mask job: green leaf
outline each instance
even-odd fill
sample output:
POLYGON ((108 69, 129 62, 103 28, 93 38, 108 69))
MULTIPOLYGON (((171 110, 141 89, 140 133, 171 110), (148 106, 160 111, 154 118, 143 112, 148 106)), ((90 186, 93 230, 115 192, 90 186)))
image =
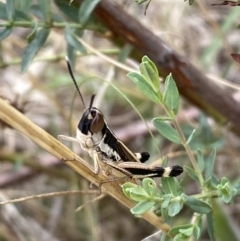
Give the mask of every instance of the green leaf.
POLYGON ((216 184, 217 186, 220 182, 220 181, 215 175, 214 173, 212 177, 211 176, 211 180, 213 184, 213 186, 214 184, 216 188, 216 184))
POLYGON ((32 0, 24 0, 22 1, 16 1, 16 10, 17 8, 20 12, 21 11, 25 13, 29 13, 28 12, 30 8, 30 6, 32 2, 32 0))
POLYGON ((76 60, 76 52, 75 48, 67 43, 67 55, 69 59, 71 65, 74 70, 74 68, 76 60))
POLYGON ((145 95, 151 100, 156 103, 160 103, 159 97, 152 87, 142 76, 142 75, 136 72, 132 72, 127 75, 137 86, 141 92, 145 95))
POLYGON ((162 177, 161 180, 162 187, 165 193, 168 194, 173 194, 171 195, 175 196, 179 195, 178 194, 177 188, 178 190, 178 184, 176 180, 174 179, 176 178, 169 177, 165 177, 167 178, 162 177))
POLYGON ((214 227, 214 223, 213 212, 209 212, 211 213, 206 214, 207 220, 207 229, 209 236, 211 240, 211 241, 215 241, 214 227))
POLYGON ((176 116, 178 112, 179 106, 179 93, 175 82, 172 77, 172 74, 169 74, 166 79, 165 84, 165 89, 163 95, 163 104, 164 102, 175 116, 176 116))
POLYGON ((144 178, 142 181, 142 186, 146 192, 147 192, 150 197, 152 197, 156 196, 156 194, 158 190, 157 185, 153 179, 149 178, 144 178))
POLYGON ((50 30, 46 28, 39 29, 34 40, 25 48, 23 56, 21 65, 21 69, 22 73, 24 73, 30 64, 33 59, 35 55, 41 47, 42 47, 46 40, 50 32, 50 30))
POLYGON ((221 196, 222 200, 226 203, 229 203, 235 195, 237 193, 237 189, 234 188, 226 177, 223 177, 221 180, 220 184, 218 185, 217 186, 218 191, 218 195, 221 196))
POLYGON ((168 210, 168 214, 171 218, 172 217, 179 213, 183 206, 181 202, 173 202, 171 203, 170 204, 168 210))
POLYGON ((184 234, 180 233, 178 234, 174 237, 173 241, 189 241, 189 237, 184 234))
MULTIPOLYGON (((20 1, 18 0, 16 3, 16 5, 18 5, 11 10, 10 8, 9 12, 14 11, 14 16, 13 16, 15 21, 19 21, 23 20, 30 21, 32 20, 32 17, 27 14, 19 8, 17 7, 19 4, 17 3, 25 2, 25 0, 24 1, 20 1)), ((0 19, 4 20, 5 21, 9 21, 8 17, 8 13, 9 15, 10 13, 6 11, 6 4, 5 4, 1 2, 0 3, 0 19)), ((9 6, 11 9, 11 2, 9 6)))
POLYGON ((38 3, 42 12, 44 20, 46 21, 44 22, 51 23, 52 19, 51 5, 51 1, 47 0, 38 0, 38 3))
POLYGON ((159 118, 155 118, 152 120, 154 125, 159 132, 166 138, 171 141, 178 144, 181 144, 181 141, 177 131, 171 126, 168 124, 164 122, 160 119, 159 118))
POLYGON ((212 177, 214 164, 216 155, 216 151, 217 150, 213 149, 208 158, 206 164, 205 176, 205 180, 207 180, 212 177))
POLYGON ((122 187, 123 192, 125 195, 126 196, 130 199, 131 191, 132 189, 137 187, 138 185, 135 184, 130 182, 127 182, 123 184, 122 187))
POLYGON ((168 208, 169 207, 165 208, 161 205, 160 211, 158 208, 156 211, 155 211, 157 215, 162 216, 162 218, 166 221, 172 218, 168 215, 168 208))
POLYGON ((187 229, 179 229, 179 232, 189 237, 193 234, 194 227, 191 227, 187 229))
POLYGON ((199 239, 201 235, 202 231, 202 215, 199 215, 196 220, 194 228, 193 235, 195 239, 199 239))
POLYGON ((148 211, 154 206, 155 202, 153 201, 151 201, 145 200, 140 202, 130 210, 132 214, 136 215, 140 215, 148 211))
POLYGON ((179 213, 183 207, 183 204, 187 201, 188 197, 183 193, 181 195, 171 200, 171 202, 168 208, 168 214, 171 218, 172 217, 179 213))
POLYGON ((28 14, 24 12, 17 10, 15 10, 15 21, 31 21, 33 20, 32 16, 31 16, 28 14))
POLYGON ((197 162, 199 167, 201 171, 203 171, 205 167, 204 158, 201 150, 198 149, 197 152, 197 162))
POLYGON ((230 184, 229 180, 225 177, 223 177, 220 182, 220 183, 222 186, 228 184, 230 184))
POLYGON ((186 194, 182 193, 181 194, 179 197, 181 202, 184 203, 188 200, 188 196, 186 194))
POLYGON ((42 20, 44 20, 44 16, 43 13, 40 8, 39 4, 32 4, 30 7, 30 13, 34 16, 42 20))
POLYGON ((78 18, 80 23, 84 25, 88 20, 91 14, 95 8, 96 6, 100 1, 101 0, 84 0, 79 10, 78 18))
MULTIPOLYGON (((23 21, 21 20, 28 21, 32 21, 32 17, 30 16, 28 11, 23 11, 19 6, 18 8, 19 3, 21 3, 25 2, 25 0, 23 1, 16 1, 16 4, 14 12, 14 20, 17 21, 23 21)), ((8 17, 6 9, 6 5, 1 2, 0 3, 0 19, 7 21, 8 19, 8 17)))
POLYGON ((72 21, 79 23, 77 22, 79 22, 78 17, 78 9, 73 5, 69 5, 69 2, 67 1, 54 1, 55 4, 59 9, 66 17, 72 21))
POLYGON ((68 25, 66 25, 65 32, 65 38, 68 44, 70 45, 80 52, 84 55, 87 53, 86 50, 77 38, 68 25))
POLYGON ((184 171, 187 172, 188 175, 193 179, 198 182, 199 182, 199 180, 197 174, 195 170, 187 166, 184 166, 184 171))
POLYGON ((232 199, 233 195, 224 195, 223 194, 222 199, 225 203, 230 203, 232 199))
POLYGON ((54 22, 59 23, 64 23, 65 21, 63 17, 64 16, 61 16, 55 13, 54 12, 52 18, 54 22))
POLYGON ((142 75, 145 79, 153 88, 155 93, 160 93, 160 84, 158 71, 154 63, 146 56, 145 55, 142 59, 142 63, 140 65, 140 71, 142 75))
POLYGON ((124 194, 129 198, 137 202, 145 200, 149 198, 149 196, 147 192, 146 192, 142 186, 139 186, 135 184, 132 185, 128 183, 122 186, 124 194))
POLYGON ((34 27, 32 31, 28 36, 27 39, 29 44, 30 43, 36 38, 36 36, 38 28, 38 23, 36 20, 34 23, 34 27))
POLYGON ((214 182, 214 176, 213 176, 208 179, 209 180, 204 181, 204 187, 205 187, 210 190, 216 190, 217 188, 215 183, 214 182))
MULTIPOLYGON (((147 56, 143 56, 142 61, 143 62, 147 61, 151 66, 153 71, 157 74, 155 75, 159 76, 158 69, 152 60, 147 56)), ((154 86, 157 87, 155 88, 159 90, 160 85, 159 78, 160 77, 158 77, 157 82, 155 79, 154 86)))
POLYGON ((167 208, 169 206, 171 198, 172 198, 172 195, 170 194, 166 194, 161 197, 164 199, 164 200, 161 205, 162 208, 167 208))
POLYGON ((206 214, 212 211, 212 209, 210 205, 205 202, 202 201, 193 197, 188 197, 188 201, 187 199, 186 203, 193 211, 198 213, 201 214, 206 214))
POLYGON ((137 202, 145 200, 148 198, 149 198, 149 196, 147 192, 140 186, 137 187, 132 189, 130 194, 130 198, 135 201, 137 202))
POLYGON ((6 6, 7 5, 1 2, 0 3, 0 19, 5 20, 3 21, 7 21, 7 19, 6 6))
POLYGON ((181 225, 173 227, 168 233, 168 234, 172 236, 176 236, 179 232, 179 230, 189 229, 190 228, 194 226, 191 224, 184 224, 186 225, 181 225))
POLYGON ((239 180, 233 185, 233 189, 234 188, 237 190, 236 195, 240 195, 240 180, 239 180))
POLYGON ((194 129, 191 134, 188 138, 187 142, 186 143, 188 146, 191 141, 196 131, 196 129, 194 129))
POLYGON ((0 31, 0 41, 1 41, 8 37, 11 33, 13 29, 11 28, 13 27, 6 27, 1 30, 0 31))
POLYGON ((15 9, 15 0, 7 0, 6 3, 6 10, 9 23, 10 22, 14 21, 15 9))

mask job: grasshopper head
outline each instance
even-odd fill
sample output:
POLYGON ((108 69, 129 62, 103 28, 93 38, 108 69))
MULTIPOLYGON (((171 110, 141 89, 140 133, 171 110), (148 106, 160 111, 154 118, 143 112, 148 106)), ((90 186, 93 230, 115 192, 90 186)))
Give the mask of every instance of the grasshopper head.
POLYGON ((101 132, 105 125, 105 121, 103 115, 97 108, 93 107, 90 109, 88 109, 84 112, 82 117, 79 123, 78 128, 83 134, 88 135, 89 133, 89 131, 92 135, 101 132))
POLYGON ((103 135, 105 127, 105 121, 103 115, 97 108, 93 107, 90 108, 84 111, 83 115, 78 125, 77 134, 77 138, 81 145, 84 149, 94 148, 101 142, 103 135))
POLYGON ((88 109, 85 110, 81 119, 78 125, 77 134, 77 138, 83 148, 95 148, 101 141, 105 131, 106 127, 105 121, 103 115, 97 108, 93 107, 92 108, 94 98, 94 94, 91 99, 90 105, 88 109))
POLYGON ((94 94, 91 98, 90 104, 88 109, 85 110, 81 119, 78 125, 78 129, 81 133, 85 135, 89 135, 93 136, 95 134, 102 134, 101 132, 105 125, 105 121, 103 115, 97 108, 93 107, 92 107, 95 96, 94 94))

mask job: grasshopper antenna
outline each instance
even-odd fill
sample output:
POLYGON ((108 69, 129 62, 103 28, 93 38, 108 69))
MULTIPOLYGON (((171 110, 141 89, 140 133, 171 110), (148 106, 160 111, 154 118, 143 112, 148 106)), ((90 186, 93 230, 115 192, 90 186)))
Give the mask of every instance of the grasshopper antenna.
POLYGON ((90 102, 89 109, 90 111, 92 108, 94 100, 95 96, 95 95, 96 94, 92 95, 90 102))
MULTIPOLYGON (((73 73, 70 63, 69 58, 66 56, 65 58, 66 60, 69 73, 73 81, 79 95, 81 99, 84 109, 86 109, 86 107, 81 93, 78 86, 73 73)), ((94 96, 93 96, 90 103, 90 108, 92 105, 92 101, 93 103, 94 96)))

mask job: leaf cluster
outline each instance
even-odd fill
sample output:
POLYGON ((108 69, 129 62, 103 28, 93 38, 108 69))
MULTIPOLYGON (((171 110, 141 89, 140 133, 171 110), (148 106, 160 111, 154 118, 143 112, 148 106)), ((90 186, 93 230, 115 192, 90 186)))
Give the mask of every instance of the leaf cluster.
POLYGON ((67 54, 72 64, 76 63, 75 62, 76 50, 83 54, 86 54, 86 50, 78 39, 83 34, 83 30, 90 29, 101 30, 103 26, 98 26, 91 15, 92 12, 100 0, 87 0, 80 6, 79 10, 63 1, 56 1, 55 3, 62 14, 68 16, 73 21, 69 24, 62 15, 54 13, 52 9, 53 2, 46 0, 38 0, 38 4, 33 4, 32 0, 24 1, 7 0, 6 3, 0 2, 0 20, 3 20, 0 26, 4 28, 0 32, 0 41, 5 39, 13 32, 14 28, 23 27, 32 29, 27 38, 28 44, 25 49, 22 57, 21 68, 23 74, 27 69, 40 49, 46 42, 53 27, 64 29, 65 35, 67 54))
POLYGON ((232 201, 235 196, 239 193, 239 182, 232 185, 228 179, 224 177, 219 181, 214 174, 214 165, 216 157, 216 151, 214 148, 208 157, 205 158, 201 150, 197 150, 197 160, 193 155, 189 145, 194 137, 195 130, 193 130, 191 135, 186 139, 177 122, 176 117, 178 113, 180 102, 179 95, 177 87, 171 74, 168 75, 165 81, 163 92, 161 91, 158 76, 158 70, 152 61, 146 56, 144 56, 140 65, 140 73, 134 72, 128 74, 128 77, 136 84, 140 91, 152 101, 159 105, 164 109, 166 116, 153 118, 153 124, 162 136, 173 142, 181 145, 185 148, 193 167, 187 166, 184 167, 185 173, 194 181, 199 185, 199 190, 203 190, 200 194, 188 195, 185 193, 183 188, 175 178, 161 178, 161 189, 153 180, 149 178, 144 179, 141 186, 131 183, 126 183, 122 186, 124 194, 129 198, 137 203, 130 211, 135 215, 140 215, 150 210, 162 216, 167 223, 172 223, 172 218, 180 212, 185 204, 194 212, 197 217, 194 222, 188 224, 176 226, 171 229, 168 234, 174 236, 174 240, 188 240, 192 237, 199 240, 202 232, 202 221, 205 214, 208 221, 208 229, 209 235, 214 241, 215 237, 213 228, 212 205, 212 198, 220 198, 223 202, 228 203, 232 201))

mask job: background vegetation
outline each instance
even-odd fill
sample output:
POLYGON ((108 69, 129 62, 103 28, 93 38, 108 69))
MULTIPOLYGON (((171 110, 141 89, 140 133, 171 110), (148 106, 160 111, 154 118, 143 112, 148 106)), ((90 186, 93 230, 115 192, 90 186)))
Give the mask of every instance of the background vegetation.
MULTIPOLYGON (((92 1, 92 6, 87 0, 79 9, 79 1, 74 1, 70 6, 68 1, 14 1, 0 2, 1 73, 0 86, 1 96, 33 122, 56 138, 60 134, 74 136, 77 124, 83 111, 79 98, 75 96, 75 89, 66 68, 65 55, 69 56, 75 67, 74 71, 86 103, 90 100, 92 94, 97 93, 95 104, 104 114, 109 125, 118 137, 132 150, 137 152, 146 150, 151 153, 151 159, 149 164, 160 165, 164 157, 168 157, 169 161, 168 165, 177 165, 192 167, 184 149, 180 145, 169 141, 158 133, 151 122, 151 118, 165 115, 163 109, 149 100, 126 75, 131 71, 138 71, 140 59, 146 54, 155 62, 162 78, 172 72, 182 97, 177 119, 186 138, 196 129, 194 137, 189 144, 195 157, 198 149, 202 151, 206 161, 214 147, 217 151, 214 172, 217 181, 226 176, 234 186, 239 178, 239 90, 239 64, 233 61, 231 54, 239 51, 239 8, 230 6, 211 6, 212 1, 196 1, 191 7, 188 2, 174 1, 151 1, 144 16, 145 6, 128 1, 115 3, 102 0, 91 17, 90 13, 97 1, 92 1), (167 44, 155 46, 149 32, 136 27, 133 33, 130 28, 136 24, 133 20, 124 26, 121 18, 128 19, 123 13, 128 13, 167 44), (144 33, 149 37, 148 41, 139 41, 144 33), (143 122, 135 109, 137 109, 150 128, 143 122), (116 6, 120 14, 112 15, 106 11, 114 13, 116 6), (149 128, 153 132, 154 140, 149 133, 149 128)), ((0 198, 2 202, 16 198, 53 192, 52 197, 35 199, 1 206, 0 213, 0 240, 140 240, 158 231, 149 222, 135 217, 115 199, 105 194, 99 195, 86 179, 59 160, 65 156, 60 153, 54 156, 50 144, 36 144, 24 135, 32 126, 21 131, 22 119, 16 115, 3 119, 4 106, 0 105, 1 124, 0 147, 1 166, 0 171, 0 198), (83 189, 86 193, 60 195, 57 191, 70 191, 83 189), (75 211, 80 205, 80 211, 75 211), (14 128, 9 127, 12 122, 14 128)), ((239 197, 235 197, 231 205, 225 204, 217 199, 213 200, 213 232, 216 240, 239 240, 239 197)), ((200 194, 199 186, 187 173, 187 168, 184 173, 178 178, 187 195, 200 194)), ((172 226, 194 222, 193 211, 185 206, 175 218, 172 226)), ((65 143, 73 150, 86 160, 91 159, 76 144, 65 143)), ((207 228, 209 223, 203 218, 201 240, 210 240, 207 228)), ((28 137, 41 138, 32 133, 28 132, 28 137)), ((89 176, 92 182, 97 183, 96 178, 89 176)))

